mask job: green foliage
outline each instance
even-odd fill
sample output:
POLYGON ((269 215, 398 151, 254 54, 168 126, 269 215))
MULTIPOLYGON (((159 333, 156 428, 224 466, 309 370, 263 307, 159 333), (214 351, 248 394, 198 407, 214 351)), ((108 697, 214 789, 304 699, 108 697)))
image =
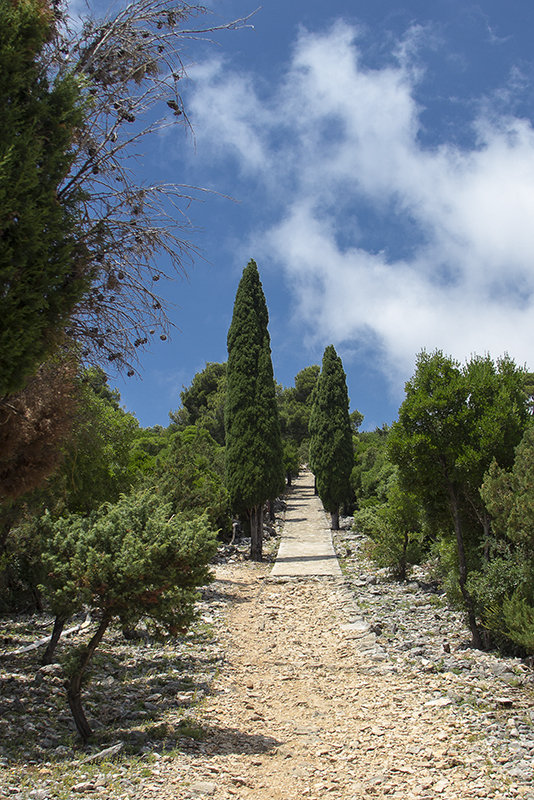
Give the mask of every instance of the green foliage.
POLYGON ((401 478, 405 485, 411 485, 421 496, 426 495, 433 499, 446 496, 448 479, 456 484, 459 477, 455 468, 458 457, 467 441, 467 405, 468 389, 462 377, 459 364, 438 351, 430 355, 423 351, 418 357, 414 376, 406 385, 406 397, 399 411, 399 421, 393 425, 389 439, 390 458, 399 466, 401 478))
POLYGON ((268 329, 268 312, 256 264, 252 259, 244 270, 236 295, 232 320, 228 334, 227 386, 225 416, 226 436, 226 474, 231 506, 235 512, 241 513, 257 507, 277 495, 283 486, 282 448, 268 329))
POLYGON ((104 372, 95 368, 83 372, 77 386, 77 407, 70 438, 63 448, 63 458, 60 466, 46 484, 16 504, 4 505, 0 519, 5 528, 5 552, 9 559, 9 569, 6 575, 11 591, 12 601, 24 596, 26 586, 34 588, 41 578, 41 543, 38 520, 47 508, 54 518, 72 513, 89 514, 106 501, 113 502, 117 500, 121 492, 127 492, 139 480, 140 468, 139 460, 134 452, 134 445, 142 433, 135 417, 119 408, 119 393, 108 388, 104 372))
POLYGON ((530 426, 525 432, 523 437, 515 452, 515 458, 512 469, 507 471, 494 460, 487 473, 481 491, 481 495, 493 519, 493 528, 497 535, 508 539, 517 547, 521 548, 525 557, 534 560, 534 427, 530 426))
POLYGON ((466 493, 471 501, 481 506, 479 492, 486 471, 494 458, 502 468, 512 467, 515 449, 521 440, 526 427, 529 421, 528 400, 525 390, 525 375, 523 370, 518 368, 510 358, 504 356, 495 362, 488 356, 483 357, 473 356, 464 367, 463 376, 468 388, 469 394, 467 402, 469 413, 469 440, 458 462, 466 477, 466 493))
POLYGON ((516 652, 518 647, 527 653, 534 653, 534 603, 532 599, 532 574, 530 566, 521 560, 518 553, 507 552, 503 555, 495 558, 487 563, 484 568, 472 574, 469 581, 469 587, 478 605, 478 611, 484 626, 490 633, 494 642, 503 650, 516 652))
POLYGON ((524 581, 525 575, 524 565, 512 557, 507 547, 503 548, 500 555, 494 557, 485 563, 483 568, 477 571, 473 571, 469 578, 469 587, 477 601, 479 612, 482 617, 486 619, 486 612, 492 608, 494 613, 498 607, 502 610, 503 600, 514 593, 517 587, 524 581))
POLYGON ((110 389, 107 376, 103 369, 97 366, 93 366, 84 370, 82 378, 82 382, 88 386, 96 396, 106 401, 117 411, 120 407, 120 394, 118 389, 110 389))
POLYGON ((231 525, 228 493, 224 484, 225 467, 224 450, 203 427, 190 426, 173 434, 167 456, 161 459, 155 474, 155 479, 162 496, 169 503, 175 513, 182 512, 195 517, 205 512, 213 529, 218 530, 225 534, 229 533, 231 525))
POLYGON ((42 588, 55 614, 68 616, 85 605, 107 615, 120 617, 123 623, 134 624, 141 616, 147 616, 174 633, 187 627, 192 617, 196 594, 195 589, 209 580, 208 564, 215 551, 215 539, 205 517, 188 519, 172 514, 171 506, 163 503, 153 491, 145 490, 122 496, 115 504, 107 503, 87 517, 77 514, 55 519, 47 513, 41 520, 44 545, 43 562, 45 578, 42 588))
POLYGON ((486 475, 481 491, 482 498, 492 516, 493 538, 489 554, 491 558, 472 578, 473 587, 484 623, 493 634, 504 637, 505 642, 512 642, 530 652, 534 651, 533 631, 534 581, 534 428, 529 426, 515 452, 515 458, 512 469, 507 471, 493 461, 486 475))
POLYGON ((396 474, 396 468, 390 458, 387 439, 388 429, 378 429, 372 432, 363 432, 358 434, 355 439, 355 463, 351 473, 351 485, 355 495, 357 503, 360 508, 370 505, 379 504, 386 501, 388 490, 396 474))
POLYGON ((81 687, 91 660, 111 621, 117 617, 124 627, 133 627, 141 617, 150 620, 156 633, 182 634, 193 620, 198 587, 210 579, 208 564, 216 549, 215 537, 204 517, 189 519, 172 513, 171 506, 164 504, 154 491, 150 489, 122 495, 115 504, 107 503, 88 516, 77 514, 54 519, 47 513, 42 519, 44 581, 42 586, 57 620, 63 620, 84 606, 94 611, 99 623, 86 645, 66 653, 67 697, 79 733, 85 741, 92 732, 84 713, 81 701, 81 687))
POLYGON ((461 609, 463 605, 462 595, 459 587, 458 572, 458 556, 456 543, 450 532, 449 527, 444 527, 444 529, 436 531, 431 546, 431 552, 436 564, 436 574, 440 576, 444 590, 451 605, 461 609))
POLYGON ((26 381, 58 343, 64 323, 87 286, 87 277, 83 276, 84 247, 77 235, 77 214, 82 199, 79 192, 71 193, 68 204, 59 198, 59 187, 67 174, 74 158, 71 147, 75 130, 80 125, 84 113, 79 85, 75 77, 67 73, 50 84, 41 57, 45 44, 53 35, 53 11, 36 0, 14 3, 3 0, 0 4, 0 105, 3 114, 0 138, 0 314, 0 396, 20 390, 26 381))
POLYGON ((19 503, 13 508, 3 508, 3 516, 9 520, 10 510, 13 515, 12 525, 8 527, 2 547, 2 556, 0 560, 0 581, 2 585, 2 592, 0 596, 0 609, 10 612, 33 606, 40 607, 39 597, 37 587, 43 578, 42 557, 42 544, 38 522, 23 503, 19 503))
POLYGON ((508 638, 525 649, 527 653, 534 654, 534 605, 529 603, 516 591, 511 597, 504 600, 502 609, 504 626, 505 633, 508 638))
POLYGON ((153 476, 157 469, 159 464, 165 460, 168 456, 171 440, 171 432, 169 428, 164 428, 159 425, 147 428, 139 428, 134 438, 130 452, 130 471, 140 478, 153 476))
POLYGON ((307 449, 309 434, 309 421, 312 404, 312 395, 319 376, 320 370, 319 365, 313 365, 303 369, 296 375, 294 388, 279 389, 277 393, 277 399, 280 419, 281 431, 284 442, 290 442, 296 446, 298 451, 307 453, 307 449))
POLYGON ((319 365, 311 365, 298 372, 294 379, 295 389, 295 400, 299 403, 307 405, 311 407, 313 393, 319 377, 320 371, 319 365))
POLYGON ((357 410, 353 410, 349 415, 349 417, 353 434, 356 435, 358 432, 359 428, 363 422, 364 418, 363 414, 357 410))
POLYGON ((370 556, 381 567, 388 567, 394 576, 405 580, 408 565, 419 563, 423 552, 424 538, 424 529, 420 504, 413 494, 403 491, 395 479, 390 486, 384 503, 367 506, 356 512, 354 516, 354 528, 370 537, 371 543, 369 550, 370 556))
MULTIPOLYGON (((489 358, 473 357, 464 368, 438 351, 430 355, 423 351, 418 358, 415 375, 406 385, 406 396, 399 413, 399 422, 393 426, 389 440, 390 456, 399 467, 402 483, 414 488, 430 511, 441 515, 444 504, 455 502, 457 512, 462 503, 473 507, 480 525, 484 526, 486 510, 478 493, 485 473, 495 456, 504 465, 511 463, 515 447, 520 440, 528 420, 522 373, 507 357, 495 363, 489 358)), ((465 508, 460 512, 465 516, 465 508)))
POLYGON ((313 392, 319 376, 320 368, 317 364, 302 369, 295 377, 295 386, 288 388, 277 387, 277 398, 284 452, 284 470, 288 476, 297 476, 300 464, 307 462, 309 458, 309 421, 311 412, 313 392))
POLYGON ((283 440, 283 459, 284 473, 290 478, 298 476, 300 467, 299 449, 296 443, 290 440, 283 440))
POLYGON ((346 379, 341 360, 331 344, 325 350, 320 374, 313 397, 313 404, 309 422, 310 442, 310 465, 316 477, 318 493, 326 510, 334 514, 338 511, 340 505, 351 497, 350 477, 354 459, 353 454, 352 431, 349 415, 349 403, 346 384, 346 379))
POLYGON ((82 383, 78 414, 73 436, 65 450, 65 457, 59 472, 51 484, 49 494, 56 497, 55 503, 51 500, 49 504, 56 514, 80 512, 88 513, 106 501, 114 502, 121 492, 127 492, 137 479, 132 462, 132 448, 139 433, 139 424, 135 417, 119 408, 116 396, 105 385, 96 392, 90 381, 82 383))
POLYGON ((219 445, 225 444, 224 412, 226 397, 226 375, 227 367, 226 363, 209 362, 203 370, 195 375, 190 387, 186 388, 180 393, 182 408, 177 412, 171 412, 171 420, 181 428, 191 425, 195 425, 206 429, 219 445))
POLYGON ((494 362, 488 357, 474 357, 463 367, 439 351, 429 354, 424 351, 419 355, 415 375, 406 385, 406 398, 401 407, 398 422, 393 426, 389 439, 391 458, 398 466, 401 485, 414 491, 429 516, 430 523, 446 538, 453 536, 457 558, 457 579, 476 645, 482 643, 477 621, 481 618, 480 598, 473 595, 473 583, 469 579, 472 573, 485 568, 491 550, 490 517, 479 491, 486 471, 495 457, 504 467, 512 463, 514 452, 528 422, 527 396, 524 390, 524 375, 508 357, 494 362))

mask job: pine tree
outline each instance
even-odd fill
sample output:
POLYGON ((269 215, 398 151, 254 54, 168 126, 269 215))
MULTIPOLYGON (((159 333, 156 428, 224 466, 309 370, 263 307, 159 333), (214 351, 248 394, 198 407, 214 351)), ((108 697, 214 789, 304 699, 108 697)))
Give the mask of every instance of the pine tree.
POLYGON ((346 384, 346 378, 342 363, 333 346, 325 348, 321 372, 314 393, 309 429, 310 433, 310 466, 315 475, 318 494, 325 508, 332 516, 332 528, 337 530, 339 526, 339 506, 350 497, 350 477, 354 460, 351 425, 349 415, 349 403, 346 384))
POLYGON ((81 199, 81 192, 73 192, 67 204, 59 200, 59 188, 73 161, 72 142, 75 129, 80 125, 83 113, 79 83, 69 74, 50 82, 42 62, 43 51, 53 34, 53 11, 44 3, 33 0, 16 3, 0 0, 0 298, 0 396, 20 390, 57 343, 63 325, 89 282, 83 275, 83 246, 78 243, 76 233, 76 215, 81 199))
POLYGON ((277 495, 283 483, 282 447, 271 356, 267 307, 256 264, 252 259, 245 268, 237 291, 228 339, 227 389, 225 415, 226 439, 226 467, 227 481, 232 511, 249 516, 251 528, 251 557, 255 560, 262 559, 263 503, 277 495))
POLYGON ((195 615, 196 589, 210 581, 209 563, 216 549, 215 536, 205 516, 193 517, 175 513, 152 488, 121 495, 116 503, 105 503, 93 514, 74 514, 54 520, 48 512, 39 521, 44 544, 43 561, 45 579, 41 588, 57 618, 63 621, 84 607, 91 609, 96 626, 84 647, 73 648, 65 662, 67 697, 79 733, 85 741, 92 733, 82 705, 82 685, 94 653, 112 621, 119 620, 124 627, 134 627, 141 617, 151 620, 156 632, 184 633, 195 615))

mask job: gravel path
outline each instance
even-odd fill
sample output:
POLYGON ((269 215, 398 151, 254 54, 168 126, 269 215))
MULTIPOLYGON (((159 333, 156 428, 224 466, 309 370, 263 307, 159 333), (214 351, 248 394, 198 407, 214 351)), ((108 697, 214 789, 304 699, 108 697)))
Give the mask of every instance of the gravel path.
MULTIPOLYGON (((442 598, 426 586, 422 578, 401 585, 390 582, 364 559, 363 538, 346 529, 336 536, 336 546, 344 565, 345 576, 278 576, 269 574, 270 565, 238 560, 220 564, 204 603, 205 619, 213 620, 219 636, 214 645, 222 661, 195 718, 206 734, 200 741, 184 737, 168 751, 164 742, 148 741, 137 758, 124 754, 89 768, 78 765, 68 793, 61 793, 46 774, 50 767, 35 764, 32 781, 23 792, 4 783, 5 796, 25 798, 102 797, 125 800, 191 798, 263 800, 398 798, 424 800, 482 798, 534 800, 532 769, 534 755, 531 671, 518 659, 502 659, 465 648, 466 632, 460 615, 447 610, 442 598)), ((299 519, 325 527, 312 499, 296 485, 287 503, 299 508, 299 519)))
MULTIPOLYGON (((181 776, 184 797, 213 796, 222 800, 236 797, 254 800, 286 800, 331 797, 341 800, 394 797, 427 800, 438 798, 534 798, 532 783, 533 754, 530 673, 518 662, 462 649, 466 633, 460 615, 443 611, 445 623, 439 627, 438 637, 446 633, 448 655, 440 638, 440 664, 445 654, 453 660, 452 668, 431 669, 434 639, 426 652, 412 642, 414 625, 419 642, 435 630, 428 620, 436 615, 436 606, 415 582, 405 585, 408 604, 403 605, 395 584, 382 583, 358 555, 358 537, 347 531, 338 535, 338 548, 346 553, 348 540, 352 544, 349 580, 331 577, 275 577, 260 566, 222 567, 217 580, 237 594, 224 639, 227 659, 202 712, 208 735, 181 776), (386 637, 376 622, 372 624, 355 601, 355 591, 361 602, 374 597, 371 616, 411 617, 412 607, 417 610, 404 635, 386 637)), ((304 482, 296 486, 288 499, 290 510, 298 506, 300 520, 324 527, 304 482)))

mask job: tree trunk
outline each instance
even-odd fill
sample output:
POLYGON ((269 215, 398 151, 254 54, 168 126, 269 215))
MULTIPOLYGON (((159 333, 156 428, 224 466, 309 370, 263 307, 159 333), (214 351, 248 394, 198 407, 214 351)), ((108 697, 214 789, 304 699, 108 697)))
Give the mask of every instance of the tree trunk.
POLYGON ((314 475, 314 496, 318 496, 317 481, 316 477, 314 475))
POLYGON ((82 706, 81 697, 81 688, 84 674, 97 647, 102 639, 111 620, 111 615, 105 613, 102 618, 98 627, 95 633, 89 642, 86 649, 81 654, 76 669, 69 679, 67 686, 67 696, 70 708, 78 731, 83 741, 86 742, 93 732, 87 720, 82 706))
POLYGON ((261 504, 251 509, 250 514, 251 546, 251 559, 254 561, 262 561, 263 528, 263 505, 261 504))
POLYGON ((403 539, 402 551, 399 564, 399 579, 403 581, 406 579, 407 567, 407 550, 409 538, 409 534, 405 531, 403 539))
POLYGON ((482 521, 484 536, 483 557, 485 562, 489 564, 490 558, 491 536, 491 519, 490 515, 484 511, 482 521))
POLYGON ((42 613, 44 609, 43 608, 43 604, 41 594, 36 586, 32 585, 31 588, 31 592, 34 599, 35 605, 35 609, 38 613, 42 613))
POLYGON ((291 487, 292 483, 292 477, 290 472, 288 472, 286 476, 287 480, 287 486, 290 487, 291 487))
POLYGON ((331 512, 331 529, 336 531, 339 530, 339 510, 334 511, 336 512, 331 512))
POLYGON ((468 576, 462 527, 458 504, 458 499, 453 486, 449 486, 448 490, 455 531, 458 555, 459 581, 460 588, 464 601, 468 617, 469 626, 472 634, 473 644, 477 649, 483 649, 483 643, 480 631, 477 624, 473 600, 466 586, 468 576))
POLYGON ((58 615, 55 618, 53 629, 49 642, 46 648, 41 661, 42 665, 51 665, 55 650, 61 636, 67 617, 58 615))

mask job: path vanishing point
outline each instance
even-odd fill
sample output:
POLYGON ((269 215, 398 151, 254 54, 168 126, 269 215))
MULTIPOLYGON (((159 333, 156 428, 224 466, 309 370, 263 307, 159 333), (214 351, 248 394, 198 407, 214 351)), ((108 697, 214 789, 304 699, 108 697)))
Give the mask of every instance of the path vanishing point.
POLYGON ((332 542, 329 520, 320 500, 314 493, 314 479, 311 472, 305 471, 294 482, 293 490, 288 499, 283 531, 276 561, 271 572, 272 577, 289 576, 342 576, 341 570, 332 542))

